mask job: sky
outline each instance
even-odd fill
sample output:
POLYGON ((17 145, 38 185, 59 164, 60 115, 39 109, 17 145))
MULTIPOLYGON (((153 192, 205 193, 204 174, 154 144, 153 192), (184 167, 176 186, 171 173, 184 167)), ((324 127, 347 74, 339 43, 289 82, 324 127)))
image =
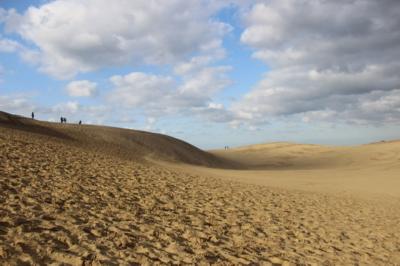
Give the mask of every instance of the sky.
POLYGON ((179 138, 205 149, 278 141, 335 145, 353 145, 391 139, 400 139, 400 2, 396 0, 188 0, 31 0, 0 0, 0 110, 26 116, 34 112, 37 119, 58 122, 62 115, 74 124, 80 120, 87 124, 98 124, 157 132, 179 138))

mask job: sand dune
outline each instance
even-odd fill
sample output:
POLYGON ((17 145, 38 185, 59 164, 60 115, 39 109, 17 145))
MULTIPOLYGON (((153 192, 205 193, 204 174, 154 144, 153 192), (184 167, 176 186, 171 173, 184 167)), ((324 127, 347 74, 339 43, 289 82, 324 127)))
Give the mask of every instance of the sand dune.
POLYGON ((190 144, 169 136, 155 133, 117 128, 100 126, 53 123, 38 121, 0 112, 0 127, 14 129, 49 137, 54 137, 66 144, 84 148, 95 152, 115 155, 121 158, 142 161, 146 158, 199 165, 214 167, 234 167, 234 165, 209 153, 205 152, 190 144))
MULTIPOLYGON (((365 167, 375 179, 384 178, 380 172, 399 173, 397 143, 368 145, 350 148, 307 146, 303 149, 293 144, 270 144, 255 149, 256 156, 247 148, 213 153, 250 168, 254 167, 261 170, 225 170, 183 164, 189 162, 205 165, 228 167, 227 161, 171 138, 141 132, 99 127, 63 125, 31 121, 6 115, 0 113, 0 250, 0 265, 160 265, 164 264, 271 265, 400 265, 400 198, 386 193, 380 198, 360 197, 352 188, 346 193, 334 194, 335 189, 326 191, 317 185, 312 189, 299 188, 286 180, 274 185, 273 180, 285 179, 279 173, 301 180, 310 176, 315 179, 322 173, 321 179, 336 179, 328 173, 347 174, 343 179, 351 179, 365 167), (259 183, 253 181, 255 172, 266 179, 259 183), (346 160, 341 157, 345 150, 353 152, 346 160), (312 158, 320 158, 322 166, 318 167, 312 158), (281 163, 284 158, 289 162, 285 165, 281 163)), ((359 183, 369 186, 368 178, 359 183)), ((372 195, 374 191, 367 191, 365 195, 372 195)))
POLYGON ((191 168, 191 170, 200 173, 253 184, 321 192, 348 194, 366 197, 400 197, 400 141, 389 141, 357 146, 337 147, 314 145, 309 145, 290 143, 273 143, 241 147, 228 150, 218 150, 212 151, 215 155, 228 159, 241 165, 248 170, 244 171, 234 171, 204 168, 191 168))
POLYGON ((400 168, 400 141, 382 142, 357 146, 327 146, 291 143, 280 142, 255 145, 240 147, 227 150, 215 150, 211 152, 221 157, 226 158, 251 169, 268 169, 275 170, 282 169, 286 170, 291 169, 299 170, 310 169, 337 168, 358 169, 367 166, 394 168, 400 168))

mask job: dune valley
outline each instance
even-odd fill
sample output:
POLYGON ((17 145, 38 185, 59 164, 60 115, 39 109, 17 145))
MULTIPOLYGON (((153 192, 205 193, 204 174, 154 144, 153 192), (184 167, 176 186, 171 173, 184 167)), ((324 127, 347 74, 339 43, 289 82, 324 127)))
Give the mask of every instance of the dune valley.
POLYGON ((0 265, 246 265, 400 265, 400 141, 387 141, 357 146, 337 147, 278 142, 220 150, 204 151, 177 139, 164 135, 132 130, 98 126, 42 122, 0 112, 0 265))

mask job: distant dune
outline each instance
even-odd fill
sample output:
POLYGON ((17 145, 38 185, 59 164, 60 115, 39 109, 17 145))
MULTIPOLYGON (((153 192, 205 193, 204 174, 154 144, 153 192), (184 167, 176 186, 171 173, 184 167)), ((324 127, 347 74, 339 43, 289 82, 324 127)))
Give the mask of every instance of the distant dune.
MULTIPOLYGON (((204 168, 195 168, 199 173, 247 183, 310 191, 334 193, 343 193, 367 197, 392 196, 400 198, 400 141, 383 141, 375 143, 355 146, 325 146, 282 142, 253 145, 223 150, 210 151, 217 156, 238 163, 245 171, 233 171, 204 168)), ((194 172, 193 167, 189 171, 194 172)))
POLYGON ((252 169, 310 169, 333 168, 340 168, 355 169, 359 168, 372 167, 395 168, 400 169, 400 141, 382 141, 377 143, 355 146, 327 146, 281 142, 245 146, 226 150, 215 150, 211 152, 220 157, 225 158, 252 169))
POLYGON ((400 142, 384 142, 354 147, 331 147, 285 143, 264 144, 208 153, 175 138, 147 132, 109 127, 41 122, 0 112, 0 265, 400 265, 400 142))

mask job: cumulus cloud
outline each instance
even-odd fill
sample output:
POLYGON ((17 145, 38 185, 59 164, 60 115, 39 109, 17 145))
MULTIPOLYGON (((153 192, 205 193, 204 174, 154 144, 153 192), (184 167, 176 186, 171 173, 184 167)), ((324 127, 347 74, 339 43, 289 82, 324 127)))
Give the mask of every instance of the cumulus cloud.
POLYGON ((211 97, 215 95, 231 84, 232 82, 226 73, 230 71, 232 67, 226 66, 216 66, 214 67, 205 67, 198 71, 183 76, 183 83, 179 86, 176 99, 182 106, 195 107, 203 106, 212 100, 211 97))
POLYGON ((210 56, 198 56, 191 58, 189 61, 183 62, 178 63, 174 68, 174 73, 178 75, 185 75, 191 73, 208 65, 214 59, 210 56))
MULTIPOLYGON (((19 34, 23 41, 19 42, 0 36, 0 52, 18 52, 24 60, 37 64, 42 71, 59 78, 71 78, 76 74, 114 65, 141 65, 146 64, 164 66, 158 75, 141 72, 133 72, 126 75, 116 75, 110 78, 111 87, 106 103, 110 109, 120 107, 130 112, 142 112, 148 117, 147 124, 153 127, 161 115, 178 114, 201 116, 209 121, 227 122, 236 127, 242 122, 250 123, 254 129, 274 118, 293 117, 304 122, 321 121, 343 121, 351 123, 400 123, 399 102, 400 74, 400 6, 397 0, 337 0, 291 0, 217 1, 205 0, 143 1, 116 0, 111 6, 107 0, 55 0, 37 7, 31 7, 22 13, 12 10, 0 9, 0 22, 4 22, 6 31, 19 34), (228 109, 216 100, 216 95, 231 85, 232 81, 228 74, 232 67, 219 65, 225 54, 222 39, 232 27, 217 20, 216 13, 230 3, 235 3, 242 15, 244 28, 239 41, 253 49, 253 57, 265 63, 270 69, 251 90, 228 109)), ((70 82, 65 89, 70 95, 76 97, 93 96, 96 92, 97 84, 86 79, 70 82)), ((77 114, 81 112, 92 112, 75 101, 53 107, 50 111, 77 114)), ((121 120, 127 121, 132 119, 129 115, 121 120)), ((162 68, 151 68, 154 73, 162 68)), ((93 115, 103 112, 94 110, 93 115)))
POLYGON ((194 53, 214 49, 220 49, 222 35, 231 30, 229 26, 212 18, 217 9, 222 7, 212 1, 198 0, 191 1, 179 0, 165 2, 160 0, 150 2, 143 0, 138 1, 120 0, 111 2, 106 0, 90 0, 86 1, 74 0, 56 0, 37 7, 30 7, 21 15, 13 9, 2 15, 8 31, 18 33, 25 41, 35 44, 36 48, 27 55, 40 54, 29 58, 37 63, 42 71, 59 78, 69 78, 80 72, 84 72, 94 70, 104 66, 130 64, 168 64, 177 62, 194 53))
POLYGON ((203 119, 207 121, 215 122, 220 123, 224 123, 232 121, 235 118, 233 113, 229 110, 222 104, 221 103, 209 102, 207 105, 199 107, 194 108, 193 113, 203 119))
POLYGON ((141 72, 133 72, 124 76, 117 75, 109 78, 114 87, 110 93, 108 98, 112 104, 118 103, 119 106, 131 109, 140 109, 147 115, 153 118, 171 114, 183 114, 187 115, 203 113, 207 115, 211 110, 224 112, 223 108, 215 108, 222 106, 212 102, 212 97, 225 88, 231 82, 225 73, 231 69, 225 66, 221 66, 211 67, 209 66, 182 76, 180 83, 172 76, 168 76, 149 74, 141 72))
POLYGON ((78 81, 73 81, 68 84, 65 89, 70 96, 75 97, 86 97, 93 96, 96 94, 97 90, 97 83, 86 80, 80 80, 78 81))
POLYGON ((133 72, 124 76, 118 75, 111 77, 110 80, 114 86, 114 88, 110 96, 110 100, 128 108, 135 108, 144 107, 158 109, 157 107, 160 102, 166 102, 171 95, 174 85, 174 81, 173 77, 148 74, 141 72, 133 72))
POLYGON ((296 115, 303 116, 304 121, 336 119, 349 122, 371 122, 400 121, 396 108, 398 91, 400 87, 400 51, 398 47, 400 40, 400 6, 396 0, 375 1, 371 0, 335 1, 316 0, 295 1, 281 0, 270 0, 257 3, 243 16, 246 28, 241 36, 241 41, 255 49, 253 56, 265 62, 271 69, 259 83, 233 107, 239 120, 258 122, 268 121, 271 117, 296 115))

